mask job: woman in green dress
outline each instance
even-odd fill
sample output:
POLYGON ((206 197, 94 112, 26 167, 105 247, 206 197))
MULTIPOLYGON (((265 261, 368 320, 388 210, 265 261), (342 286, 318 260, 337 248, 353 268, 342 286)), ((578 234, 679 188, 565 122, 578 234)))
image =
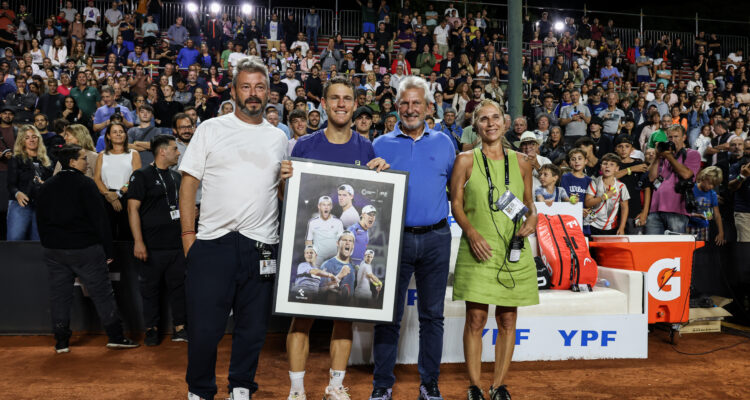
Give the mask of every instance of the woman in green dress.
POLYGON ((465 358, 470 382, 467 399, 484 399, 480 384, 482 341, 482 333, 487 321, 489 304, 496 305, 495 316, 499 332, 496 343, 494 377, 489 393, 491 400, 511 400, 503 381, 509 368, 514 348, 517 307, 538 304, 538 294, 535 264, 527 237, 535 231, 537 215, 533 200, 531 167, 523 155, 503 148, 505 121, 499 105, 492 100, 483 100, 473 113, 473 128, 482 141, 481 147, 459 154, 455 162, 450 187, 452 213, 463 232, 456 262, 453 299, 466 301, 466 319, 463 338, 465 358), (514 223, 512 211, 498 206, 497 201, 509 190, 527 209, 517 210, 514 223), (517 236, 524 245, 517 260, 508 254, 510 241, 517 236), (521 215, 527 217, 522 223, 521 215))

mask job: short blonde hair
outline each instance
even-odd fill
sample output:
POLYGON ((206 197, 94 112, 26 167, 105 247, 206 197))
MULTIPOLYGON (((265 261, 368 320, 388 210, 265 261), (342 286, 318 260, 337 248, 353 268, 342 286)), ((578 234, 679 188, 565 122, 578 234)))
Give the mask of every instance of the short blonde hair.
POLYGON ((723 180, 723 174, 722 170, 718 167, 714 166, 710 166, 700 171, 696 178, 696 182, 707 181, 715 186, 719 186, 723 180))

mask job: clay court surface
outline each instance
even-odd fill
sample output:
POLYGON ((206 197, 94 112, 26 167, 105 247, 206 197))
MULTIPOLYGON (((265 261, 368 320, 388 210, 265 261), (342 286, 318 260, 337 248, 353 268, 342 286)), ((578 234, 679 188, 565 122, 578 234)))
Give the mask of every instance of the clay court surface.
MULTIPOLYGON (((719 333, 683 335, 677 346, 680 351, 698 353, 743 342, 729 349, 698 356, 679 355, 667 342, 668 333, 656 330, 649 335, 649 358, 645 360, 610 360, 513 363, 507 384, 514 399, 654 399, 750 399, 750 343, 746 337, 719 333)), ((114 351, 105 349, 106 336, 74 336, 71 342, 71 353, 56 355, 53 350, 54 341, 51 336, 0 337, 0 399, 104 400, 109 399, 185 399, 186 344, 166 340, 158 347, 114 351)), ((270 334, 262 354, 257 380, 261 386, 254 399, 286 399, 289 384, 283 334, 270 334)), ((328 356, 325 334, 314 335, 306 380, 308 399, 319 399, 327 382, 328 356)), ((444 364, 441 371, 440 386, 445 399, 465 399, 466 381, 463 364, 444 364)), ((397 366, 396 374, 398 381, 394 389, 394 399, 416 399, 419 378, 416 366, 397 366)), ((371 390, 371 366, 349 368, 345 381, 354 400, 367 399, 371 390)), ((219 389, 217 400, 227 397, 226 380, 232 336, 226 335, 219 348, 217 370, 219 389)), ((484 364, 483 379, 489 387, 491 364, 484 364)))

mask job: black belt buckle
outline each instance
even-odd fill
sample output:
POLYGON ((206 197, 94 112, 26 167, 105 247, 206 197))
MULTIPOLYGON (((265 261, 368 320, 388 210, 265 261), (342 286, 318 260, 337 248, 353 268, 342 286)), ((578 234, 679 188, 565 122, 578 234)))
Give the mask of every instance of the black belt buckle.
POLYGON ((442 220, 435 224, 427 226, 405 227, 404 230, 409 233, 416 234, 422 234, 427 233, 431 231, 439 229, 445 226, 447 222, 446 219, 442 219, 442 220))

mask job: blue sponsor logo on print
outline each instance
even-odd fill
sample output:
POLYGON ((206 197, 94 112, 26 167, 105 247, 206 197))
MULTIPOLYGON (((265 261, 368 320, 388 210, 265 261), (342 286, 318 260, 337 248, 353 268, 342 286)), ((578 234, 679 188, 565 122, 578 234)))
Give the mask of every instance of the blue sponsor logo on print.
POLYGON ((558 330, 564 342, 564 346, 571 347, 575 339, 577 343, 576 337, 580 337, 580 346, 584 347, 588 346, 592 342, 596 343, 600 342, 601 347, 608 347, 609 342, 613 342, 617 339, 613 336, 617 335, 617 331, 604 330, 600 331, 592 330, 581 330, 578 336, 578 330, 572 330, 568 332, 564 330, 558 330))
POLYGON ((413 306, 416 304, 417 300, 417 290, 415 289, 408 289, 407 292, 407 305, 409 306, 413 306))
MULTIPOLYGON (((515 345, 517 346, 522 344, 522 340, 529 340, 530 329, 524 329, 516 328, 516 334, 515 345)), ((484 329, 482 335, 483 338, 489 331, 492 331, 492 345, 495 346, 499 330, 497 329, 484 329)))
POLYGON ((450 214, 447 218, 447 223, 448 221, 449 226, 452 226, 456 222, 455 218, 451 215, 450 214))

